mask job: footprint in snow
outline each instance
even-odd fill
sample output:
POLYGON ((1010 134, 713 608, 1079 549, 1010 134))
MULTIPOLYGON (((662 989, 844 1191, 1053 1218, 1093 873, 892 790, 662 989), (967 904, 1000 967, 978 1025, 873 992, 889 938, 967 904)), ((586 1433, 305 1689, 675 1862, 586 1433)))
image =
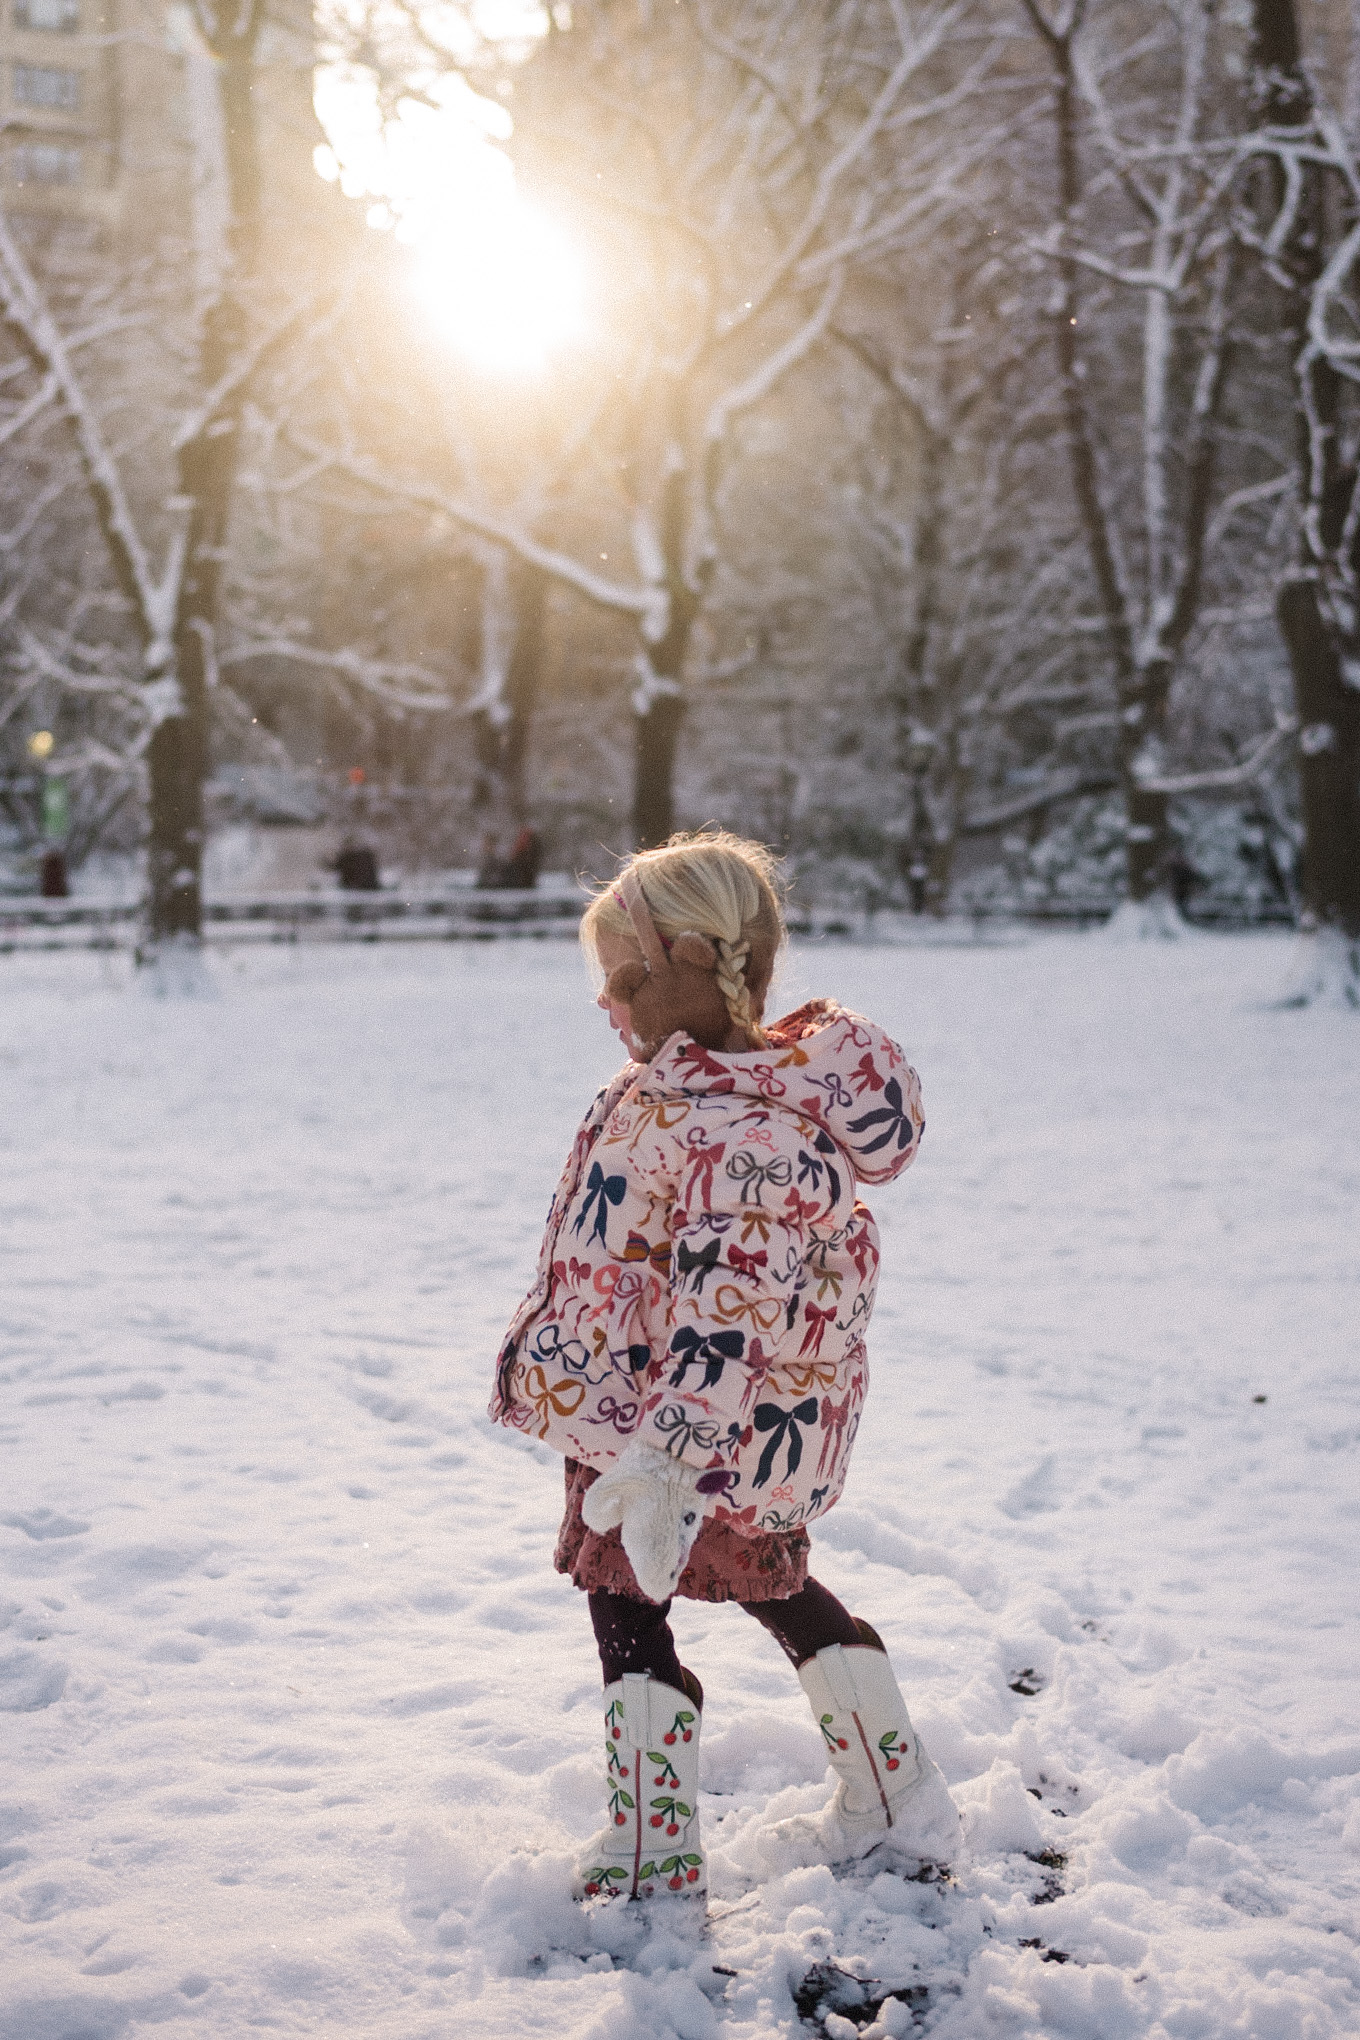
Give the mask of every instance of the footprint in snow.
POLYGON ((0 1655, 0 1712, 23 1713, 41 1711, 62 1698, 68 1675, 68 1666, 59 1660, 50 1659, 34 1650, 18 1649, 0 1655))
POLYGON ((26 1512, 12 1512, 0 1514, 0 1524, 19 1530, 35 1541, 69 1538, 84 1534, 91 1528, 89 1523, 63 1515, 46 1508, 39 1508, 26 1512))
POLYGON ((1057 1511, 1062 1504, 1055 1491, 1056 1456, 1048 1456, 1007 1491, 999 1505, 1002 1513, 1013 1519, 1020 1519, 1033 1514, 1057 1511))

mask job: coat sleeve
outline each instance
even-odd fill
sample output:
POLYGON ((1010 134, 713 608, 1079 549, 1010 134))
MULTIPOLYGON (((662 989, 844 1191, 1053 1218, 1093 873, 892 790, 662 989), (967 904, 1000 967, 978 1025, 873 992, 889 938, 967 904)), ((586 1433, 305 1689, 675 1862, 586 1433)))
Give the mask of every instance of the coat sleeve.
POLYGON ((785 1113, 754 1114, 691 1155, 681 1170, 672 1212, 669 1310, 666 1341, 652 1362, 639 1435, 646 1442, 713 1474, 712 1492, 725 1491, 720 1469, 732 1467, 751 1438, 751 1411, 762 1377, 788 1338, 800 1301, 800 1280, 813 1226, 824 1228, 848 1216, 854 1195, 843 1157, 835 1167, 817 1147, 815 1126, 802 1127, 785 1113))
POLYGON ((925 1126, 920 1079, 896 1044, 883 1039, 887 1055, 876 1060, 870 1053, 862 1058, 855 1075, 861 1095, 855 1108, 846 1114, 841 1138, 860 1181, 877 1185, 894 1180, 915 1160, 925 1126))
POLYGON ((520 1334, 547 1294, 553 1259, 565 1215, 599 1131, 637 1074, 637 1065, 630 1062, 598 1092, 577 1130, 550 1205, 533 1284, 516 1311, 497 1351, 493 1389, 487 1412, 494 1421, 518 1426, 512 1386, 520 1334))

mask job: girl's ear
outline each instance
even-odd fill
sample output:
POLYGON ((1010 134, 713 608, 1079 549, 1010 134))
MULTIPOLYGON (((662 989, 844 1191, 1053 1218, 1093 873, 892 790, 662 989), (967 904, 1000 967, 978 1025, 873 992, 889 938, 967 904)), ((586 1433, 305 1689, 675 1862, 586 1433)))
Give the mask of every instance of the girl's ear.
POLYGON ((649 975, 646 963, 640 959, 634 959, 619 965, 609 974, 604 987, 605 996, 612 1004, 628 1006, 649 975))
POLYGON ((671 948, 671 960, 675 963, 688 964, 699 969, 712 970, 716 968, 717 952, 713 943, 697 932, 691 931, 676 936, 671 948))

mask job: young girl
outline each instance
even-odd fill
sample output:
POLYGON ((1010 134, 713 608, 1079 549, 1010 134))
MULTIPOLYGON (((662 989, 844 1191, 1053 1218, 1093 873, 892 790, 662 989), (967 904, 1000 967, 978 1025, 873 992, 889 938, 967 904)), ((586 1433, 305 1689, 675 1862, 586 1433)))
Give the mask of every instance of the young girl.
POLYGON ((500 1352, 491 1415, 564 1453, 567 1503, 555 1561, 586 1592, 603 1668, 609 1817, 578 1862, 577 1896, 704 1893, 707 1880, 697 1807, 702 1686, 678 1660, 667 1618, 671 1595, 738 1603, 770 1632, 795 1666, 839 1781, 823 1813, 777 1824, 768 1833, 780 1859, 838 1862, 885 1843, 912 1866, 949 1859, 957 1848, 958 1819, 942 1778, 915 1735, 879 1635, 808 1574, 808 1524, 840 1498, 867 1388, 865 1343, 879 1260, 876 1228, 855 1184, 891 1181, 913 1160, 923 1127, 918 1080, 896 1045, 876 1025, 820 999, 764 1027, 763 1004, 784 932, 772 858, 760 845, 709 833, 639 854, 586 911, 581 938, 606 976, 600 1000, 632 1058, 598 1096, 578 1132, 550 1211, 537 1277, 500 1352))

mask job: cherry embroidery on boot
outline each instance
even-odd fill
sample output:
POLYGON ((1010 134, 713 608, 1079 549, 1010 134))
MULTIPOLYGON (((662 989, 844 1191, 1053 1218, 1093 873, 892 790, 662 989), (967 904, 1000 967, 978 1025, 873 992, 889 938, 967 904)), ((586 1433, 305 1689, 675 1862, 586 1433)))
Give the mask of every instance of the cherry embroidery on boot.
POLYGON ((655 1828, 665 1824, 665 1831, 670 1837, 680 1832, 677 1816, 686 1821, 692 1817, 692 1809, 679 1799, 673 1796, 654 1798, 650 1803, 654 1810, 650 1818, 650 1825, 655 1828))
POLYGON ((676 1714, 670 1730, 664 1734, 662 1739, 665 1745, 672 1746, 676 1743, 678 1731, 680 1740, 687 1744, 692 1740, 692 1727, 695 1717, 693 1713, 682 1710, 676 1714))
POLYGON ((849 1747, 847 1739, 835 1735, 833 1727, 834 1716, 831 1712, 820 1716, 819 1725, 828 1749, 845 1751, 849 1747))
POLYGON ((662 1767, 654 1777, 653 1784, 663 1787, 678 1788, 680 1782, 679 1775, 663 1753, 648 1750, 647 1755, 649 1763, 662 1767))
POLYGON ((615 1825, 622 1826, 626 1824, 626 1812, 621 1809, 634 1810, 636 1803, 632 1796, 621 1786, 611 1786, 609 1802, 615 1825))
POLYGON ((880 1737, 878 1746, 886 1762, 886 1767, 890 1772, 900 1768, 900 1757, 907 1752, 909 1747, 907 1741, 901 1738, 898 1731, 890 1729, 880 1737))
MULTIPOLYGON (((655 1895, 653 1879, 664 1877, 671 1891, 680 1891, 698 1882, 703 1864, 703 1854, 686 1852, 666 1858, 658 1863, 654 1858, 643 1862, 636 1872, 636 1895, 643 1898, 655 1895)), ((584 1894, 587 1898, 623 1896, 629 1874, 625 1868, 615 1865, 592 1867, 585 1875, 584 1894)))

